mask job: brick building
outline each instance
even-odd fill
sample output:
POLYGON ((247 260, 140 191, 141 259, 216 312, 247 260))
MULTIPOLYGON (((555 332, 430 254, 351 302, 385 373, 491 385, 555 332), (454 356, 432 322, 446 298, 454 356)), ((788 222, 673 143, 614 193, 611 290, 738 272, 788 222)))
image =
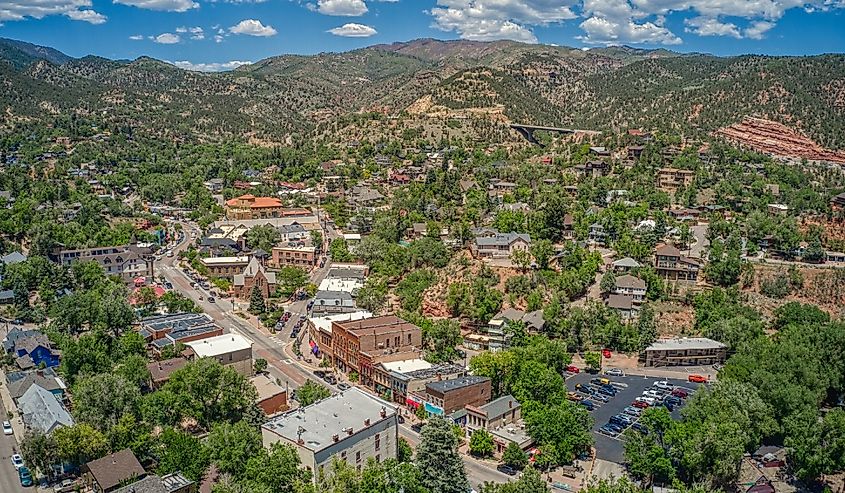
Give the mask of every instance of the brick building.
POLYGON ((292 244, 273 246, 271 254, 270 266, 278 268, 288 266, 294 266, 303 268, 307 270, 312 268, 317 262, 316 248, 313 246, 306 246, 294 243, 290 243, 292 244))
POLYGON ((426 384, 422 403, 429 414, 448 415, 467 406, 481 406, 489 402, 492 396, 491 379, 487 377, 468 375, 453 379, 436 381, 426 384))
POLYGON ((422 343, 421 328, 393 315, 344 322, 338 321, 332 322, 332 346, 333 364, 344 372, 357 371, 359 375, 359 382, 366 386, 373 386, 374 364, 385 361, 394 361, 413 358, 412 353, 418 353, 422 343))
POLYGON ((227 219, 234 220, 244 220, 287 217, 306 216, 311 214, 311 211, 301 208, 290 208, 286 209, 281 201, 274 197, 257 197, 250 194, 246 194, 229 200, 225 204, 225 211, 227 219))
POLYGON ((215 257, 201 258, 200 261, 208 270, 209 276, 231 280, 237 275, 241 273, 249 264, 250 260, 250 256, 226 256, 224 257, 215 257))
POLYGON ((265 270, 264 266, 259 262, 257 258, 253 257, 241 274, 235 275, 233 279, 233 289, 236 297, 243 299, 248 299, 251 295, 253 287, 256 285, 265 299, 271 296, 276 291, 276 274, 265 270))

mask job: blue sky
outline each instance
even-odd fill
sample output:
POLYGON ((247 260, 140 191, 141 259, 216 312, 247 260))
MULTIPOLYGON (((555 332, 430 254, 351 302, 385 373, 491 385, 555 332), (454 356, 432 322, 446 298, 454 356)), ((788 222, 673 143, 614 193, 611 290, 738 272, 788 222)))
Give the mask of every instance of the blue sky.
POLYGON ((177 63, 186 68, 217 70, 283 53, 311 54, 323 51, 344 51, 368 45, 421 38, 490 40, 503 39, 582 47, 624 44, 649 48, 661 47, 684 52, 707 52, 722 55, 752 53, 802 55, 845 51, 845 0, 573 0, 98 0, 0 0, 0 35, 54 47, 72 56, 96 55, 120 59, 134 59, 142 54, 177 63))

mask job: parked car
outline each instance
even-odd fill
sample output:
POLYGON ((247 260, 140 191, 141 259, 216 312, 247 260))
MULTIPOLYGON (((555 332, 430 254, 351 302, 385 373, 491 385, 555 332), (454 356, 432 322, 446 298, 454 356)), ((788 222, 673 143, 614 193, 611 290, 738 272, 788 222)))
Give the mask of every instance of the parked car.
POLYGON ((694 374, 690 375, 689 375, 688 379, 690 382, 697 383, 705 383, 708 381, 707 377, 701 375, 694 374))
POLYGON ((593 411, 595 407, 592 401, 588 399, 583 399, 585 400, 580 401, 580 404, 585 407, 588 411, 593 411))
POLYGON ((583 396, 575 392, 568 392, 567 395, 567 399, 571 400, 572 401, 579 401, 583 400, 583 396))
POLYGON ((655 399, 650 397, 644 396, 640 396, 635 399, 635 402, 643 402, 651 406, 655 404, 655 399))
POLYGON ((636 422, 631 425, 631 429, 632 428, 644 434, 648 434, 648 427, 638 422, 636 422))
POLYGON ((578 390, 590 393, 594 390, 590 385, 586 384, 576 384, 575 388, 578 390))
POLYGON ((635 400, 637 401, 632 402, 631 406, 634 407, 642 409, 645 409, 651 406, 646 402, 642 401, 635 400))
POLYGON ((616 395, 618 391, 618 389, 612 385, 608 384, 606 385, 602 385, 598 388, 602 388, 610 392, 611 392, 612 395, 616 395))
POLYGON ((313 373, 316 377, 321 378, 321 379, 325 377, 326 373, 325 371, 319 370, 314 370, 313 373))
POLYGON ((610 380, 606 378, 594 378, 590 380, 591 385, 592 384, 599 385, 606 385, 610 384, 610 380))
POLYGON ((600 387, 597 389, 598 393, 599 393, 610 397, 615 396, 615 390, 612 390, 605 387, 600 387))
POLYGON ((401 415, 398 415, 397 418, 399 424, 403 424, 405 422, 405 418, 401 415))
POLYGON ((411 428, 414 432, 419 433, 421 433, 422 425, 423 424, 417 423, 413 425, 412 424, 411 428))
POLYGON ((8 421, 3 421, 2 425, 3 429, 3 434, 6 435, 13 435, 13 429, 11 423, 8 421))
POLYGON ((623 412, 626 414, 633 416, 640 416, 642 412, 642 409, 633 406, 629 406, 625 408, 624 407, 623 412))
POLYGON ((671 393, 672 396, 678 397, 684 400, 687 396, 688 398, 688 393, 686 390, 679 388, 675 388, 671 393))
POLYGON ((652 385, 655 387, 662 390, 666 390, 670 391, 675 387, 667 381, 657 381, 652 385))
POLYGON ((514 476, 517 474, 517 470, 505 464, 499 464, 496 469, 500 472, 510 476, 514 476))
POLYGON ((31 473, 27 467, 22 466, 18 469, 19 479, 22 487, 28 487, 33 485, 34 483, 31 473))
POLYGON ((664 399, 664 403, 668 405, 677 406, 675 407, 682 405, 683 401, 679 398, 674 396, 669 396, 664 399))
POLYGON ((207 300, 210 303, 214 303, 216 301, 214 297, 210 296, 209 296, 207 300))
POLYGON ((609 422, 604 426, 606 426, 611 429, 618 433, 622 433, 624 430, 624 426, 623 426, 619 424, 609 422))
POLYGON ((645 397, 648 397, 656 400, 662 398, 661 394, 655 391, 650 390, 646 390, 641 394, 645 397))
POLYGON ((625 376, 624 372, 620 369, 616 368, 612 368, 605 371, 605 374, 611 376, 625 376))
POLYGON ((603 403, 607 403, 609 401, 609 397, 605 395, 601 394, 597 392, 594 392, 591 397, 592 399, 597 400, 603 403))
POLYGON ((11 461, 17 471, 19 469, 24 465, 24 462, 21 455, 17 454, 13 454, 11 457, 11 461))
POLYGON ((346 383, 341 383, 337 384, 338 389, 342 391, 346 390, 350 388, 350 385, 346 383))
POLYGON ((326 382, 332 385, 336 385, 337 383, 337 379, 332 375, 326 375, 326 377, 324 379, 326 382))
POLYGON ((612 428, 608 425, 605 425, 599 428, 599 432, 606 435, 611 437, 615 437, 619 435, 619 432, 612 428))
POLYGON ((629 426, 634 421, 626 415, 619 414, 621 415, 615 415, 610 417, 609 420, 610 423, 625 427, 629 426))
POLYGON ((580 369, 577 367, 573 365, 570 365, 565 368, 565 371, 572 373, 580 373, 580 369))

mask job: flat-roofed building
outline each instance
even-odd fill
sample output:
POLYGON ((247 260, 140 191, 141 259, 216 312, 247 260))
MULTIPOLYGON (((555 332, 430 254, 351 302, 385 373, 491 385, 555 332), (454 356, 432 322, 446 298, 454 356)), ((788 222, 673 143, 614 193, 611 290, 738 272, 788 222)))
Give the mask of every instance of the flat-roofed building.
POLYGON ((118 276, 125 284, 132 284, 137 279, 142 277, 151 282, 154 277, 154 257, 150 248, 138 245, 124 245, 122 246, 104 247, 70 250, 60 250, 55 255, 60 265, 67 266, 78 261, 93 261, 99 264, 107 276, 118 276))
POLYGON ((727 355, 727 345, 708 338, 698 337, 696 338, 679 338, 659 340, 645 349, 645 367, 670 366, 699 366, 725 363, 727 355))
POLYGON ((393 315, 384 316, 353 321, 332 321, 332 349, 334 365, 345 372, 358 371, 360 383, 366 386, 373 386, 373 367, 375 363, 385 361, 394 361, 413 358, 414 353, 419 353, 422 344, 420 327, 393 315))
POLYGON ((268 448, 275 443, 290 445, 297 451, 301 464, 311 472, 315 482, 320 475, 330 473, 331 462, 334 458, 345 461, 353 467, 363 468, 371 457, 378 462, 396 458, 398 445, 398 420, 395 406, 390 403, 353 387, 310 405, 288 412, 270 420, 261 426, 263 445, 268 448))
POLYGON ((421 404, 418 396, 424 394, 426 384, 435 381, 453 379, 466 375, 466 368, 461 365, 447 363, 434 365, 420 358, 376 363, 374 370, 374 381, 373 390, 380 395, 389 395, 394 402, 415 407, 421 404))
POLYGON ((270 266, 277 268, 288 266, 300 267, 309 271, 317 262, 316 247, 298 243, 290 243, 285 245, 277 245, 272 248, 271 255, 270 266))
POLYGON ((179 357, 156 361, 147 364, 147 368, 150 373, 150 388, 157 389, 164 385, 169 379, 172 373, 185 366, 189 362, 185 358, 179 357))
POLYGON ((200 261, 208 270, 210 276, 232 280, 234 276, 242 273, 250 261, 250 256, 242 256, 210 257, 200 259, 200 261))
POLYGON ((242 375, 249 376, 253 375, 252 342, 238 334, 231 333, 187 343, 190 359, 207 357, 217 359, 220 364, 231 367, 242 375))
POLYGON ((430 414, 448 415, 467 406, 480 406, 489 402, 492 397, 491 379, 487 377, 468 375, 448 380, 439 380, 427 383, 425 387, 425 393, 422 397, 425 410, 430 414))
POLYGON ((365 310, 359 310, 353 312, 336 314, 323 316, 313 316, 307 319, 307 325, 312 354, 316 356, 325 358, 328 361, 333 361, 332 342, 332 326, 333 322, 355 321, 372 317, 372 313, 365 310))
POLYGON ((259 197, 249 194, 245 194, 227 201, 226 200, 225 207, 226 218, 234 220, 307 216, 312 214, 311 210, 300 208, 285 208, 282 201, 274 197, 259 197))
POLYGON ((149 347, 159 354, 166 347, 179 343, 185 343, 223 334, 223 329, 214 322, 209 315, 202 313, 178 313, 147 317, 141 320, 139 331, 140 335, 149 343, 149 347))
POLYGON ((256 404, 261 408, 265 415, 274 415, 288 410, 287 392, 285 388, 279 385, 273 378, 266 374, 257 374, 250 378, 250 382, 255 388, 257 392, 257 397, 256 404))

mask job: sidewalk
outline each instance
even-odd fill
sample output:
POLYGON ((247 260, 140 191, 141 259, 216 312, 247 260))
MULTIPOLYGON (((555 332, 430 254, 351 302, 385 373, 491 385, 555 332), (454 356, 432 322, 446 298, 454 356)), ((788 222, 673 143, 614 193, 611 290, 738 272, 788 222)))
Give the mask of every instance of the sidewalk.
MULTIPOLYGON (((14 416, 10 421, 14 432, 14 436, 16 441, 19 445, 25 433, 25 429, 22 419, 19 415, 18 410, 10 394, 6 385, 6 375, 4 371, 0 369, 0 394, 0 399, 2 399, 3 407, 7 412, 11 412, 14 416)), ((2 420, 6 420, 7 416, 2 416, 2 420)))

